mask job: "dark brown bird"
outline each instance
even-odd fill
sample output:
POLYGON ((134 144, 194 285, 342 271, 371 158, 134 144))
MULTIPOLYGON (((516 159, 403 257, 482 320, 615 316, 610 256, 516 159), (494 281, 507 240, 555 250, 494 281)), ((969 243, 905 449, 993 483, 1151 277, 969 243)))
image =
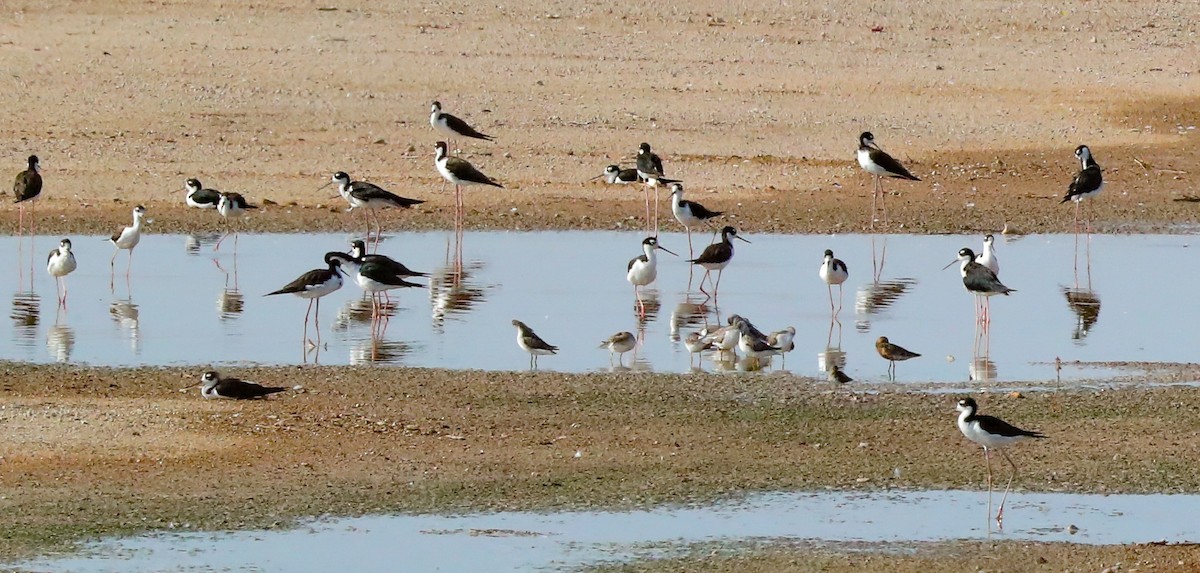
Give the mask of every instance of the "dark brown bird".
POLYGON ((902 361, 921 356, 921 354, 915 353, 897 345, 890 343, 887 337, 880 337, 877 339, 876 348, 880 356, 889 361, 889 378, 895 380, 895 362, 902 361))
POLYGON ((33 233, 32 202, 39 197, 43 186, 42 178, 39 172, 39 158, 35 155, 30 155, 27 160, 28 164, 27 169, 17 174, 13 187, 14 197, 14 202, 18 204, 19 210, 19 229, 18 234, 22 234, 23 226, 24 206, 26 202, 30 202, 31 208, 31 234, 33 233))
POLYGON ((217 371, 208 371, 202 376, 201 381, 202 396, 207 399, 216 398, 241 400, 263 398, 271 394, 286 391, 284 387, 265 387, 257 383, 229 377, 221 377, 217 371))

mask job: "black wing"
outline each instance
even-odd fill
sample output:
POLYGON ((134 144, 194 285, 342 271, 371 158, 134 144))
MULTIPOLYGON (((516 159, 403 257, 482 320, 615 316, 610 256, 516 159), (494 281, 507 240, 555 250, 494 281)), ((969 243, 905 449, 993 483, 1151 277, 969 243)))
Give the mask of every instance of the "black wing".
POLYGON ((42 189, 42 178, 36 171, 29 169, 18 174, 14 182, 14 202, 21 202, 35 197, 39 195, 42 189))
POLYGON ((1037 438, 1045 438, 1046 436, 1040 432, 1023 430, 1004 421, 998 418, 986 415, 977 415, 973 418, 978 422, 982 430, 991 434, 1007 437, 1014 437, 1023 436, 1037 438))
POLYGON ((702 220, 713 218, 723 214, 723 212, 712 211, 700 204, 692 201, 685 201, 681 201, 681 206, 687 206, 691 211, 694 216, 702 220))
POLYGON ((549 344, 543 340, 535 333, 531 329, 527 329, 525 335, 523 336, 526 346, 535 349, 548 350, 552 352, 557 351, 558 347, 549 344))
POLYGON ((1071 200, 1076 196, 1094 191, 1100 187, 1103 181, 1101 168, 1095 164, 1080 171, 1069 185, 1067 193, 1060 203, 1064 203, 1071 200))
POLYGON ((271 394, 285 391, 287 388, 279 387, 266 387, 256 383, 244 381, 236 378, 226 378, 219 381, 215 388, 218 395, 228 398, 237 399, 253 399, 267 396, 271 394))
POLYGON ((639 261, 646 262, 649 260, 647 256, 643 254, 636 257, 630 260, 627 266, 627 272, 631 270, 635 263, 639 261))
POLYGON ((700 264, 707 263, 717 263, 726 260, 731 256, 733 246, 724 242, 709 244, 698 258, 690 260, 688 262, 700 264))
POLYGON ((456 116, 448 113, 442 113, 441 116, 445 121, 449 128, 460 135, 473 138, 489 141, 493 141, 494 137, 479 132, 464 121, 456 116))
POLYGON ((308 290, 312 287, 326 283, 333 278, 334 272, 328 269, 315 269, 303 274, 299 277, 278 290, 266 294, 266 296, 304 292, 308 290))
POLYGON ((452 157, 447 159, 446 168, 456 177, 461 180, 503 188, 503 186, 481 172, 468 162, 459 158, 452 157))
POLYGON ((200 189, 190 195, 191 200, 196 203, 216 205, 219 201, 220 197, 220 192, 212 189, 200 189))
POLYGON ((888 172, 888 176, 898 178, 916 181, 920 181, 920 179, 911 174, 901 163, 882 150, 872 148, 869 153, 870 160, 888 172))

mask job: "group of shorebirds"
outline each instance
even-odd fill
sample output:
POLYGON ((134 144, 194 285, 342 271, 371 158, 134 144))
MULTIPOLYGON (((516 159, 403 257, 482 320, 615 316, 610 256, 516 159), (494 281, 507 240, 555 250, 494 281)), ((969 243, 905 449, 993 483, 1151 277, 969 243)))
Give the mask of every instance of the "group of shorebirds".
MULTIPOLYGON (((402 197, 371 183, 352 180, 346 172, 337 171, 326 185, 335 184, 351 210, 364 209, 368 241, 353 241, 350 253, 331 251, 324 255, 325 266, 308 272, 268 295, 292 294, 310 301, 304 324, 306 342, 309 317, 315 302, 319 321, 319 299, 341 288, 345 271, 351 271, 358 285, 373 296, 378 320, 379 297, 392 289, 423 286, 405 279, 427 276, 383 255, 367 253, 373 221, 377 242, 383 227, 375 210, 382 208, 409 208, 424 201, 402 197)), ((609 164, 598 177, 612 184, 644 184, 647 236, 642 242, 642 254, 630 260, 625 271, 641 312, 646 313, 640 290, 657 279, 657 250, 676 255, 658 243, 658 187, 669 188, 672 214, 686 230, 691 254, 691 231, 724 214, 684 198, 683 182, 665 177, 662 160, 647 143, 640 144, 633 169, 609 164)), ((727 325, 691 333, 683 342, 691 353, 738 350, 747 358, 762 359, 792 351, 796 330, 792 327, 766 334, 745 318, 732 314, 727 325)), ((991 416, 980 415, 975 400, 966 397, 958 402, 958 427, 965 436, 988 450, 999 449, 1013 469, 995 520, 1002 522, 1004 501, 1018 469, 1002 448, 1025 439, 1045 437, 1040 433, 1023 430, 991 416)), ((957 260, 966 290, 980 298, 976 319, 985 325, 990 321, 987 298, 1016 292, 1001 283, 991 234, 987 236, 979 256, 969 248, 960 249, 957 260)), ((871 222, 887 220, 881 179, 921 180, 879 147, 870 131, 860 134, 856 161, 874 180, 871 222)), ((749 242, 732 226, 723 226, 700 254, 686 261, 706 269, 699 286, 700 291, 715 299, 723 272, 733 257, 733 239, 749 242), (707 280, 713 292, 704 289, 707 280)), ((465 160, 451 155, 448 143, 440 141, 434 145, 435 168, 444 179, 455 186, 455 221, 459 224, 464 213, 462 185, 503 186, 465 160)), ((246 210, 255 209, 241 194, 208 189, 193 177, 185 182, 187 206, 215 210, 226 220, 235 222, 246 210)), ((1081 165, 1061 202, 1076 202, 1076 232, 1079 228, 1079 203, 1098 194, 1104 186, 1102 172, 1088 147, 1080 144, 1074 152, 1081 165)), ((208 371, 201 377, 201 394, 207 398, 254 399, 286 390, 281 387, 269 387, 208 371)), ((14 183, 14 195, 20 211, 18 233, 25 231, 25 207, 41 195, 42 185, 38 156, 30 156, 14 183)), ((47 272, 56 279, 59 305, 66 306, 65 277, 77 268, 70 239, 63 239, 47 258, 47 272)), ((494 139, 445 111, 436 100, 431 107, 430 124, 450 139, 463 137, 487 141, 494 139)), ((109 265, 115 272, 115 259, 120 250, 129 251, 128 275, 147 211, 140 205, 133 209, 133 222, 109 237, 116 249, 109 265)), ((817 275, 828 285, 831 312, 835 317, 842 307, 835 303, 832 286, 840 286, 849 278, 848 266, 827 249, 817 275)), ((538 357, 559 351, 519 320, 513 320, 519 347, 530 354, 530 368, 536 368, 538 357)), ((880 356, 889 362, 889 376, 894 377, 895 363, 920 356, 879 336, 875 346, 880 356)), ((622 330, 600 343, 620 360, 640 343, 633 333, 622 330)), ((850 382, 850 378, 832 364, 828 377, 839 382, 850 382)), ((225 237, 238 230, 230 227, 213 248, 218 250, 225 237)), ((35 220, 31 212, 29 227, 32 235, 35 220)), ((991 469, 988 463, 989 494, 991 489, 991 469)))

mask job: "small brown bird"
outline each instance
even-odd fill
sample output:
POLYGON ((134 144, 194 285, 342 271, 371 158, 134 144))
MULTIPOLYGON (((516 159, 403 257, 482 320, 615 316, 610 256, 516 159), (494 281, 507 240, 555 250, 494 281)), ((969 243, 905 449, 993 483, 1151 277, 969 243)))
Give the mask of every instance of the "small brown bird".
POLYGON ((830 382, 843 383, 848 383, 853 381, 853 379, 842 371, 835 363, 828 371, 828 378, 830 382))
POLYGON ((875 345, 880 356, 889 361, 889 379, 895 380, 895 362, 902 361, 921 356, 921 354, 915 353, 897 345, 890 343, 887 337, 879 337, 875 345))
POLYGON ((537 362, 537 356, 551 354, 556 354, 558 347, 549 344, 539 337, 534 331, 521 321, 513 319, 511 324, 517 328, 517 343, 524 350, 530 353, 530 368, 535 370, 537 362))

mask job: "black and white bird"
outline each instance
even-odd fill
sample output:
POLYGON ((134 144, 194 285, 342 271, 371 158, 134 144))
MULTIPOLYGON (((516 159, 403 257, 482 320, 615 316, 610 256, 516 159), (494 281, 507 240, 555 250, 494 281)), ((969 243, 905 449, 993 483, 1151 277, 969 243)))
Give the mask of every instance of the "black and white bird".
POLYGON ((819 270, 819 276, 827 285, 831 308, 831 314, 835 316, 839 313, 842 308, 842 298, 843 296, 842 285, 848 278, 848 266, 842 261, 834 257, 832 250, 825 249, 823 261, 819 270), (836 310, 834 307, 832 293, 832 285, 839 285, 839 300, 836 310))
POLYGON ((634 286, 636 300, 642 317, 645 317, 645 305, 640 295, 640 288, 655 282, 657 275, 657 261, 656 250, 662 250, 672 255, 676 255, 659 244, 656 237, 648 237, 642 241, 643 253, 629 261, 627 267, 627 281, 634 286))
POLYGON ((431 107, 430 124, 438 131, 446 136, 448 140, 453 140, 460 136, 488 141, 494 141, 493 137, 482 133, 473 128, 463 120, 451 114, 443 112, 440 102, 434 101, 431 107))
POLYGON ((34 232, 33 206, 36 199, 40 196, 43 186, 43 181, 39 169, 39 158, 35 155, 30 155, 27 159, 27 168, 16 175, 13 188, 14 202, 18 205, 19 213, 19 222, 18 235, 22 234, 24 221, 24 208, 27 203, 31 209, 30 234, 34 232))
POLYGON ((190 207, 204 209, 217 209, 221 194, 218 190, 203 187, 201 181, 195 178, 190 178, 185 181, 185 202, 190 207))
POLYGON ((921 180, 910 173, 901 163, 885 152, 876 144, 872 132, 863 132, 859 138, 860 144, 857 151, 857 159, 861 168, 874 176, 874 187, 872 204, 871 225, 873 225, 878 215, 882 213, 884 224, 888 223, 881 180, 882 176, 915 181, 921 180))
POLYGON ((407 281, 398 272, 395 267, 381 260, 368 260, 364 259, 361 263, 356 259, 345 253, 330 253, 329 256, 333 256, 339 259, 343 269, 353 272, 355 281, 362 290, 372 295, 372 315, 373 325, 378 324, 383 315, 378 295, 387 291, 402 288, 425 288, 424 285, 407 281))
POLYGON ((268 387, 252 382, 230 377, 221 377, 217 371, 208 371, 201 376, 201 395, 207 399, 233 399, 240 400, 264 398, 268 395, 285 391, 285 387, 268 387))
POLYGON ((618 364, 623 366, 623 355, 636 347, 637 343, 637 339, 633 333, 626 331, 622 331, 613 335, 601 342, 599 348, 607 348, 610 352, 610 367, 612 363, 612 358, 614 354, 618 354, 618 364))
POLYGON ((995 253, 994 238, 993 234, 988 234, 984 237, 982 252, 976 255, 975 261, 989 269, 998 276, 1000 269, 997 257, 995 253))
POLYGON ((998 449, 1013 468, 995 519, 998 525, 1002 526, 1004 505, 1013 481, 1018 471, 1017 467, 1004 449, 1024 440, 1046 438, 1041 432, 1024 430, 995 417, 978 414, 977 402, 969 396, 959 400, 956 407, 958 412, 957 425, 963 436, 983 447, 987 468, 987 478, 989 497, 989 516, 991 508, 992 480, 989 451, 998 449))
POLYGON ((518 346, 530 354, 530 369, 536 368, 538 356, 556 354, 558 347, 549 344, 537 335, 534 331, 521 321, 513 319, 511 324, 517 328, 517 340, 518 346))
POLYGON ((665 178, 662 160, 656 153, 652 152, 650 144, 644 142, 639 145, 639 149, 636 158, 636 170, 639 177, 646 185, 647 214, 649 218, 649 194, 654 193, 653 232, 654 236, 658 234, 658 224, 659 200, 657 187, 679 182, 679 180, 665 178))
POLYGON ((220 192, 217 207, 217 211, 225 221, 227 226, 226 233, 222 235, 214 246, 214 251, 218 250, 223 240, 231 233, 235 235, 235 252, 239 229, 238 219, 248 210, 259 208, 249 203, 241 194, 234 192, 220 192))
POLYGON ((316 315, 315 324, 317 332, 316 343, 320 343, 319 310, 320 298, 339 290, 344 285, 343 276, 341 272, 342 253, 330 252, 323 257, 327 267, 308 271, 276 291, 268 293, 263 296, 269 296, 281 294, 291 294, 310 301, 304 320, 304 338, 308 342, 307 329, 309 317, 312 312, 314 301, 316 305, 316 315))
MULTIPOLYGON (((129 254, 126 277, 128 279, 131 270, 132 254, 133 250, 140 241, 142 228, 146 212, 145 206, 138 205, 132 211, 133 220, 131 226, 126 226, 115 233, 108 239, 116 248, 110 263, 110 268, 115 276, 115 259, 120 250, 127 250, 129 254)), ((110 289, 113 285, 111 279, 110 289)))
MULTIPOLYGON (((1076 175, 1068 187, 1068 191, 1059 204, 1071 201, 1075 201, 1075 232, 1079 233, 1080 203, 1085 199, 1093 198, 1103 190, 1104 184, 1102 170, 1093 157, 1089 147, 1085 145, 1079 145, 1074 152, 1081 164, 1081 170, 1076 175)), ((1091 232, 1090 220, 1088 222, 1088 232, 1091 232)))
POLYGON ((958 253, 957 259, 949 263, 943 270, 950 267, 956 262, 960 262, 960 270, 966 290, 978 297, 983 297, 982 314, 977 318, 985 324, 990 322, 989 312, 990 308, 989 297, 997 295, 1008 295, 1016 290, 1003 285, 992 270, 976 261, 975 253, 971 249, 963 247, 958 253))
POLYGON ((350 254, 360 265, 369 261, 378 263, 387 267, 397 275, 403 277, 429 277, 428 273, 420 272, 412 270, 403 264, 385 255, 373 254, 367 254, 364 240, 354 240, 351 244, 351 249, 350 254))
POLYGON ((449 157, 447 142, 440 141, 435 144, 435 167, 443 178, 455 186, 456 200, 456 217, 461 218, 464 213, 464 205, 461 188, 464 185, 487 185, 503 189, 502 185, 477 169, 466 160, 456 157, 449 157))
POLYGON ((56 292, 58 296, 58 305, 65 308, 67 296, 65 277, 77 268, 76 258, 72 252, 72 242, 65 238, 60 241, 59 247, 50 251, 47 261, 47 272, 56 279, 56 292))
POLYGON ((618 165, 613 164, 606 167, 603 173, 592 178, 592 180, 604 178, 607 184, 614 185, 622 185, 636 183, 641 181, 636 168, 629 168, 623 169, 618 165))
POLYGON ((704 206, 696 202, 683 199, 684 191, 682 183, 676 182, 670 184, 672 203, 672 212, 677 221, 686 228, 689 247, 689 256, 694 256, 691 237, 692 227, 703 226, 707 221, 723 214, 723 212, 710 210, 704 206))
POLYGON ((732 260, 734 253, 732 238, 736 238, 747 243, 751 242, 738 235, 737 230, 731 226, 725 226, 721 231, 721 241, 707 246, 700 256, 687 261, 690 263, 699 265, 706 269, 706 273, 702 279, 699 288, 701 292, 711 297, 715 297, 719 288, 719 283, 724 269, 732 260), (711 282, 710 274, 712 270, 718 270, 718 277, 713 287, 713 293, 709 294, 703 287, 705 278, 711 282))
POLYGON ((375 236, 378 241, 381 233, 381 222, 377 210, 385 208, 396 208, 407 209, 426 201, 403 197, 391 192, 371 183, 363 181, 352 181, 347 172, 339 171, 333 174, 330 181, 324 185, 337 184, 340 196, 349 204, 348 213, 361 208, 364 212, 364 220, 367 225, 366 236, 369 241, 371 234, 370 224, 373 218, 376 231, 375 236))

